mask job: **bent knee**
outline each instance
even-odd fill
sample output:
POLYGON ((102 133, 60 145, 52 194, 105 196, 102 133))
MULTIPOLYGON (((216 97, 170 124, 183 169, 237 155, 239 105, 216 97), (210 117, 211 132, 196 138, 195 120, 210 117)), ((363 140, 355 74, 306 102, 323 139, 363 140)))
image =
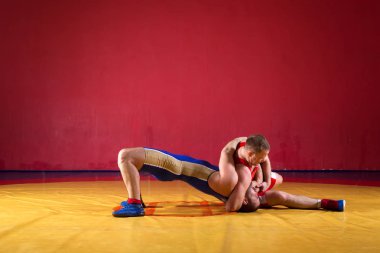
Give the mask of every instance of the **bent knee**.
POLYGON ((131 160, 132 158, 131 151, 132 150, 128 148, 124 148, 120 150, 118 154, 118 164, 122 164, 126 162, 131 160))
POLYGON ((144 162, 145 156, 145 152, 143 148, 124 148, 120 150, 118 156, 118 164, 120 168, 121 166, 122 165, 127 164, 129 163, 134 165, 135 167, 140 168, 144 162))
POLYGON ((283 178, 280 174, 276 173, 276 184, 282 184, 283 182, 283 178))

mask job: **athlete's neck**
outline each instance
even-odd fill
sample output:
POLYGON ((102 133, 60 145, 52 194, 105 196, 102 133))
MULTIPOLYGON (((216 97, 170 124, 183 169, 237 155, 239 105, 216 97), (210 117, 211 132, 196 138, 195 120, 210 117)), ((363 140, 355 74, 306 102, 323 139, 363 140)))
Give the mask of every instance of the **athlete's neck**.
POLYGON ((237 153, 238 157, 245 160, 246 162, 247 160, 247 156, 246 151, 244 147, 240 147, 242 148, 239 148, 237 153))

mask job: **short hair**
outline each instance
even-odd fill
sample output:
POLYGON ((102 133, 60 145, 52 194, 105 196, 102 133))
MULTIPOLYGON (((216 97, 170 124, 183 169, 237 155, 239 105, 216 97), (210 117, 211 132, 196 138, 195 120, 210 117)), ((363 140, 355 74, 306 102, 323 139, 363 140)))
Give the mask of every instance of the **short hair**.
POLYGON ((268 151, 270 150, 270 146, 269 143, 265 137, 266 136, 260 135, 262 134, 258 134, 256 135, 252 135, 247 138, 246 143, 246 147, 247 147, 253 150, 254 152, 259 153, 263 151, 264 150, 268 151))
POLYGON ((245 204, 243 203, 241 207, 238 211, 239 212, 254 212, 259 208, 260 204, 260 202, 256 192, 253 190, 251 185, 250 185, 247 190, 245 196, 248 202, 249 203, 245 204))

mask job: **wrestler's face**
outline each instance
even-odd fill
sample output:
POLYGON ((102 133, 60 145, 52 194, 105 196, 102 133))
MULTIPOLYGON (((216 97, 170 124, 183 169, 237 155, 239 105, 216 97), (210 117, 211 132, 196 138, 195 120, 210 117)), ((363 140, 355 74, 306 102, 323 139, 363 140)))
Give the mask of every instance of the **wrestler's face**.
POLYGON ((247 191, 245 195, 244 202, 243 200, 242 206, 239 210, 239 212, 253 212, 257 210, 257 209, 260 205, 260 201, 258 197, 256 192, 253 190, 251 186, 250 186, 247 191))
POLYGON ((250 185, 246 192, 243 202, 243 204, 248 205, 246 204, 254 202, 258 201, 258 196, 257 194, 251 186, 250 185))
POLYGON ((253 166, 255 166, 265 161, 266 160, 269 153, 269 150, 263 150, 259 153, 256 153, 256 152, 252 150, 249 150, 247 151, 248 159, 247 161, 253 166))

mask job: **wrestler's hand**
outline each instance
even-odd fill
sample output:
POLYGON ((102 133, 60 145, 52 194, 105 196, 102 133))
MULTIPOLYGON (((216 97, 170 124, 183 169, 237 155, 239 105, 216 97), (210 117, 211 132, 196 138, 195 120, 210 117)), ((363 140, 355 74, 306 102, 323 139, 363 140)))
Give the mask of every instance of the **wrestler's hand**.
POLYGON ((259 189, 261 189, 258 191, 262 192, 266 191, 269 185, 268 186, 267 182, 263 182, 259 185, 259 189))
POLYGON ((251 188, 252 186, 252 188, 256 193, 260 191, 260 185, 262 184, 256 181, 252 181, 251 188))

